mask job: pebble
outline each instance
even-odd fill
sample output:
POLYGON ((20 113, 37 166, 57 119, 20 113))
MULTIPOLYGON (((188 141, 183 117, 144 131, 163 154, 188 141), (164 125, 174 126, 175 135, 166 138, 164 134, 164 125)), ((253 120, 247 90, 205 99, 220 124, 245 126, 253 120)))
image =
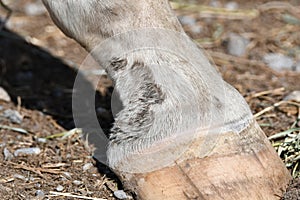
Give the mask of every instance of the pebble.
POLYGON ((10 102, 11 100, 10 96, 8 94, 4 88, 0 87, 0 100, 7 101, 5 102, 10 102))
POLYGON ((56 188, 56 191, 61 192, 65 189, 64 188, 62 185, 58 185, 56 188))
POLYGON ((299 91, 294 91, 287 95, 284 99, 286 101, 295 101, 300 102, 300 91, 298 90, 299 91))
POLYGON ((8 161, 12 160, 14 157, 12 153, 6 148, 5 147, 3 151, 4 157, 4 159, 8 161))
POLYGON ((47 143, 47 139, 45 138, 37 138, 37 142, 42 143, 47 143))
POLYGON ((196 19, 192 17, 188 16, 179 16, 178 18, 182 25, 194 26, 196 23, 196 19))
POLYGON ((44 6, 40 0, 35 2, 29 3, 28 3, 24 6, 24 10, 26 14, 30 16, 34 16, 41 15, 47 12, 44 6))
POLYGON ((4 117, 10 120, 12 123, 21 124, 23 120, 23 117, 18 111, 9 109, 7 111, 6 109, 3 113, 3 117, 4 117))
POLYGON ((278 71, 287 70, 292 70, 294 64, 294 60, 290 57, 282 54, 280 53, 269 53, 265 55, 264 55, 263 59, 266 64, 271 68, 274 70, 278 71))
POLYGON ((45 197, 45 193, 41 190, 37 190, 35 194, 36 196, 37 197, 39 198, 37 199, 43 199, 45 197))
POLYGON ((83 166, 82 170, 83 168, 83 171, 87 171, 88 170, 92 167, 93 167, 93 164, 91 163, 87 163, 83 166))
POLYGON ((114 191, 114 196, 119 199, 126 199, 127 198, 127 194, 122 190, 118 190, 114 191))
POLYGON ((77 186, 82 184, 82 181, 76 180, 75 181, 74 179, 73 184, 77 185, 77 186))
POLYGON ((37 147, 32 147, 34 148, 22 148, 18 149, 14 152, 14 156, 16 156, 16 157, 20 155, 20 154, 23 155, 38 155, 41 151, 41 149, 37 147))
POLYGON ((66 156, 66 158, 72 158, 72 155, 68 153, 66 156))
POLYGON ((25 177, 25 176, 18 174, 14 174, 14 178, 19 179, 24 181, 28 181, 27 180, 25 177))
POLYGON ((239 7, 238 3, 233 1, 231 1, 227 3, 226 2, 225 7, 228 11, 229 10, 234 11, 232 10, 237 10, 239 7))
POLYGON ((229 38, 227 48, 228 53, 235 56, 241 56, 245 54, 246 52, 246 48, 249 43, 249 40, 239 35, 234 33, 230 33, 229 36, 229 38))
POLYGON ((203 27, 199 25, 196 25, 191 27, 191 31, 196 34, 200 34, 202 32, 203 28, 203 27))
POLYGON ((209 4, 211 6, 217 8, 222 6, 221 2, 218 0, 211 0, 209 4))
POLYGON ((67 172, 63 172, 64 176, 69 179, 71 179, 72 178, 71 173, 67 172))

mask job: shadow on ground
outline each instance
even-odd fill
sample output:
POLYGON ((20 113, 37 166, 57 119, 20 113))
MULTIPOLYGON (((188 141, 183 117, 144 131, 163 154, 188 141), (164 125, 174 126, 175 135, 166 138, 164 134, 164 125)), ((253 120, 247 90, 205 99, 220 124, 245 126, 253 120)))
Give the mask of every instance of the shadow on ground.
MULTIPOLYGON (((53 117, 59 125, 68 130, 75 127, 72 111, 72 99, 73 85, 77 74, 76 70, 68 66, 61 60, 53 56, 45 50, 29 43, 19 35, 8 30, 2 30, 0 34, 0 84, 9 94, 16 105, 20 104, 24 107, 31 110, 38 110, 53 117)), ((112 90, 108 90, 107 94, 104 96, 95 90, 95 106, 81 104, 81 110, 85 110, 87 115, 93 111, 89 109, 105 108, 109 112, 102 115, 97 113, 98 120, 103 130, 107 135, 113 122, 113 118, 110 111, 110 102, 112 90)), ((111 178, 116 178, 110 170, 99 162, 97 165, 100 172, 111 178)), ((93 86, 81 76, 81 80, 85 91, 94 90, 93 86)))
MULTIPOLYGON (((38 110, 54 117, 60 125, 66 129, 70 129, 75 127, 72 114, 72 93, 74 81, 77 75, 76 71, 65 64, 60 60, 41 48, 28 43, 25 39, 15 33, 4 29, 0 34, 0 83, 7 91, 17 105, 19 96, 22 106, 23 106, 29 109, 38 110)), ((106 96, 102 96, 99 92, 95 92, 95 108, 102 107, 110 111, 110 98, 111 92, 109 91, 106 96)), ((106 130, 109 129, 113 120, 112 116, 104 116, 98 115, 101 127, 106 130)), ((87 80, 84 84, 85 90, 94 90, 91 84, 87 80)))

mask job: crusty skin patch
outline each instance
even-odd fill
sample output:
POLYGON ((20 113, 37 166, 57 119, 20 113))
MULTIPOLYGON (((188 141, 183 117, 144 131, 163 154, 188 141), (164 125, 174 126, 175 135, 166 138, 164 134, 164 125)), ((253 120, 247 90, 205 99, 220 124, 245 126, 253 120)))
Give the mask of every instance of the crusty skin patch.
MULTIPOLYGON (((141 137, 143 133, 149 131, 150 127, 153 123, 153 114, 151 111, 151 106, 158 104, 162 104, 165 98, 163 93, 160 88, 155 82, 153 78, 151 70, 141 61, 135 61, 130 67, 129 72, 133 77, 137 77, 136 80, 138 85, 135 91, 132 91, 131 98, 128 105, 120 112, 112 129, 110 137, 111 144, 118 144, 121 142, 128 142, 132 140, 136 140, 141 137)), ((116 68, 114 69, 118 70, 121 68, 116 68)))
POLYGON ((115 58, 113 58, 111 63, 110 67, 113 71, 117 71, 116 72, 120 70, 124 70, 125 66, 126 68, 127 63, 127 59, 115 58))

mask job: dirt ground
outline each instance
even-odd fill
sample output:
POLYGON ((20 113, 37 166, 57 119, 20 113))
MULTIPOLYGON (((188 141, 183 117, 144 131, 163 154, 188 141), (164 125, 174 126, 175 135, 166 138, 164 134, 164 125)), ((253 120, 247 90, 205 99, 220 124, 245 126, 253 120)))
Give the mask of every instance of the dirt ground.
MULTIPOLYGON (((54 25, 46 12, 42 10, 33 14, 27 9, 30 3, 39 4, 32 0, 19 0, 15 1, 7 1, 13 12, 6 24, 6 29, 0 30, 0 86, 6 90, 12 99, 8 102, 0 100, 0 199, 116 199, 114 192, 123 188, 114 175, 109 169, 93 160, 91 153, 92 149, 80 139, 80 133, 76 133, 66 137, 57 134, 72 130, 74 126, 72 114, 72 90, 74 81, 76 77, 76 70, 87 56, 87 52, 75 42, 67 37, 54 25), (31 155, 23 154, 16 155, 17 150, 31 147, 39 147, 40 153, 31 155), (19 121, 6 116, 8 110, 17 112, 21 115, 19 121)), ((285 100, 286 96, 292 92, 300 89, 300 71, 287 70, 277 71, 269 67, 263 60, 263 56, 268 53, 281 53, 289 56, 300 64, 300 1, 296 0, 270 4, 269 1, 257 0, 241 1, 235 1, 242 11, 233 16, 230 12, 220 12, 216 9, 211 11, 206 6, 199 15, 199 7, 182 6, 182 2, 186 5, 187 1, 177 1, 174 5, 178 16, 188 16, 191 22, 185 22, 184 27, 188 34, 200 44, 214 61, 225 80, 234 86, 245 98, 249 104, 253 113, 268 137, 283 131, 290 130, 290 134, 298 134, 300 125, 300 109, 299 102, 285 100), (249 41, 245 53, 240 56, 229 55, 227 47, 230 33, 235 33, 241 35, 249 41)), ((111 81, 103 74, 96 93, 96 107, 99 123, 105 132, 109 132, 113 119, 111 112, 110 101, 112 90, 111 81)), ((295 178, 282 199, 300 199, 300 185, 299 180, 295 178)), ((190 1, 189 5, 204 5, 224 7, 229 1, 190 1)), ((288 166, 295 177, 299 176, 298 160, 293 160, 293 164, 288 166)), ((6 10, 0 7, 0 17, 4 19, 6 10)), ((288 162, 285 155, 281 155, 284 161, 288 162)), ((128 194, 128 199, 133 197, 128 194)))

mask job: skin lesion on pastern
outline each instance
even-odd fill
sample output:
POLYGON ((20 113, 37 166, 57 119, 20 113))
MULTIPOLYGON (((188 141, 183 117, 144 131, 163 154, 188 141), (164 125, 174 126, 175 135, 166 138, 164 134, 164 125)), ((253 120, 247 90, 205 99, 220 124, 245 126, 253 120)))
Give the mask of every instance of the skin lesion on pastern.
MULTIPOLYGON (((136 82, 137 87, 132 90, 129 99, 128 103, 118 114, 115 121, 113 128, 111 129, 110 140, 111 144, 119 144, 121 143, 139 139, 143 134, 148 131, 153 123, 154 116, 150 106, 162 104, 164 100, 165 96, 158 84, 156 84, 151 71, 148 66, 147 66, 141 61, 135 60, 132 65, 128 67, 129 73, 132 75, 129 77, 136 77, 137 79, 128 80, 136 82)), ((126 70, 127 61, 123 59, 116 61, 112 61, 112 68, 116 71, 122 70, 126 70)))

